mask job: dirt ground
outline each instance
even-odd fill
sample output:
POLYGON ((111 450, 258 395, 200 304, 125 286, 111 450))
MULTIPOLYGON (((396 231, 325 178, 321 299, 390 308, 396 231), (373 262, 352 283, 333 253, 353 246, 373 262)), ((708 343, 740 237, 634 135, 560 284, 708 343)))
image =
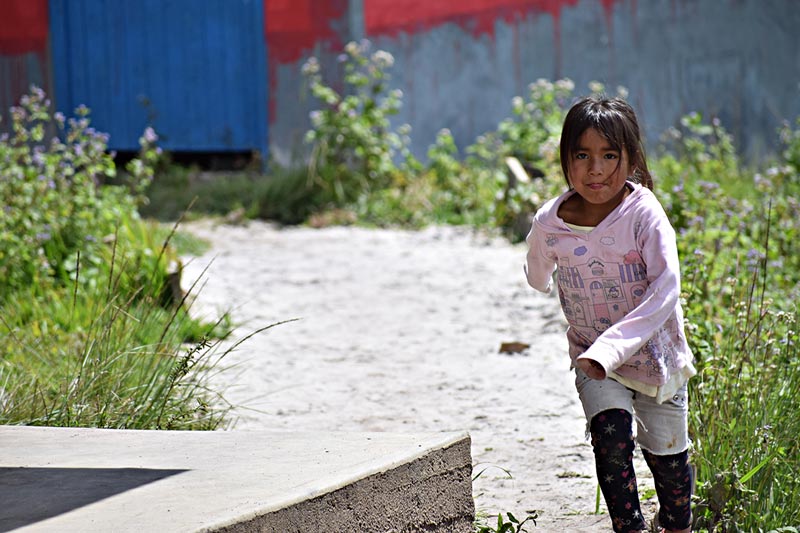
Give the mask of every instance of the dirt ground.
MULTIPOLYGON (((537 510, 537 525, 527 531, 564 532, 612 531, 604 506, 594 515, 596 492, 592 451, 584 436, 585 424, 569 368, 564 321, 556 296, 538 294, 526 284, 522 268, 526 248, 464 228, 432 227, 418 232, 348 227, 279 229, 262 221, 240 226, 223 225, 206 220, 185 224, 182 228, 211 242, 211 249, 201 257, 184 258, 184 287, 202 275, 203 286, 193 307, 196 313, 211 317, 228 310, 238 326, 234 336, 239 338, 260 327, 298 317, 249 339, 225 360, 236 366, 217 377, 227 399, 240 407, 235 429, 263 429, 404 432, 467 431, 471 436, 475 480, 473 486, 477 512, 494 515, 511 511, 519 518, 537 510), (520 353, 499 353, 502 342, 524 342, 531 347, 520 353)), ((652 480, 639 457, 636 464, 641 492, 652 487, 652 480)), ((655 503, 645 502, 645 516, 652 517, 655 503)))

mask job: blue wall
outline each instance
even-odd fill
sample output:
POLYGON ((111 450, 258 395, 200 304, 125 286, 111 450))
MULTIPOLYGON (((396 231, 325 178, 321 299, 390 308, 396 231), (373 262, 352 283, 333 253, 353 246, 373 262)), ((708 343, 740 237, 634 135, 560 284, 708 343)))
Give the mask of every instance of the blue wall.
POLYGON ((70 115, 80 103, 90 107, 93 127, 110 134, 110 148, 118 150, 137 150, 139 137, 146 126, 153 126, 160 137, 159 144, 169 151, 230 151, 267 150, 267 86, 263 4, 254 0, 140 0, 136 2, 109 0, 50 0, 51 47, 53 56, 56 102, 58 109, 70 115))

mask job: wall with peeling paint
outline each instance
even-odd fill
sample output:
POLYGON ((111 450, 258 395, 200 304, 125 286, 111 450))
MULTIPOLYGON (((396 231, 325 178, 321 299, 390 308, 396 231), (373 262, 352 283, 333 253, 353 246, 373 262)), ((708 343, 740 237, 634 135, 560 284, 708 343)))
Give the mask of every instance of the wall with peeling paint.
MULTIPOLYGON (((345 41, 364 37, 395 56, 392 85, 404 91, 404 109, 395 122, 412 124, 413 152, 423 156, 440 128, 448 127, 461 147, 471 144, 479 134, 494 129, 499 121, 511 114, 511 97, 524 94, 528 84, 539 78, 574 80, 577 93, 585 94, 590 81, 600 81, 610 88, 624 86, 641 119, 652 150, 662 133, 691 110, 718 117, 747 153, 756 157, 775 150, 778 142, 776 131, 782 120, 800 117, 800 4, 795 0, 676 0, 649 2, 630 0, 464 0, 437 3, 425 0, 338 0, 316 20, 328 33, 316 40, 284 42, 283 46, 296 46, 291 54, 270 52, 272 99, 271 129, 273 154, 285 162, 301 143, 313 103, 303 96, 300 66, 309 55, 317 55, 329 70, 335 72, 335 57, 345 41)), ((281 47, 279 38, 268 41, 281 47)))
MULTIPOLYGON (((48 0, 4 1, 3 2, 0 6, 0 107, 3 112, 18 100, 21 95, 27 92, 31 83, 41 87, 49 94, 52 92, 52 67, 48 44, 48 0)), ((0 131, 4 127, 0 123, 0 131)))
MULTIPOLYGON (((413 152, 423 157, 439 129, 449 127, 461 148, 472 143, 479 134, 494 129, 499 121, 510 115, 510 101, 536 79, 572 78, 580 94, 587 92, 588 81, 598 80, 611 88, 624 85, 640 116, 652 149, 661 134, 687 112, 696 110, 719 117, 743 149, 755 157, 775 150, 778 142, 775 132, 783 119, 795 120, 800 111, 800 2, 793 0, 504 0, 263 0, 263 27, 268 66, 254 65, 251 75, 262 78, 253 82, 268 84, 269 136, 271 155, 285 163, 306 153, 302 139, 309 126, 308 113, 316 106, 305 89, 300 67, 311 54, 318 57, 325 73, 338 72, 336 58, 347 41, 365 38, 396 56, 391 83, 404 92, 404 108, 394 122, 412 124, 413 152)), ((4 0, 0 5, 0 105, 5 111, 33 82, 53 94, 54 83, 47 0, 4 0)), ((341 87, 334 74, 331 84, 341 87)))

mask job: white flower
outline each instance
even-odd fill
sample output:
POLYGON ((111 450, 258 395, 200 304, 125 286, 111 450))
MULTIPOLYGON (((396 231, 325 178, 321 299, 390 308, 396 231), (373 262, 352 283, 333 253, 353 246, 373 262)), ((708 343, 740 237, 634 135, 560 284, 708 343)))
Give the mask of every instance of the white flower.
POLYGON ((377 50, 372 56, 372 61, 378 66, 382 68, 389 68, 393 66, 394 62, 394 58, 392 54, 388 52, 381 50, 377 50))

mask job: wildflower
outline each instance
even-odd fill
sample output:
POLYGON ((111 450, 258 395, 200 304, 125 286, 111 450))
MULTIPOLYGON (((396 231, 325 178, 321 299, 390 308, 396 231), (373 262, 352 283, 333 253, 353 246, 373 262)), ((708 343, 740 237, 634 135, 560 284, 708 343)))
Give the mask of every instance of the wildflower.
POLYGON ((572 92, 575 86, 573 80, 566 78, 555 81, 555 85, 557 89, 567 92, 572 92))
POLYGON ((705 193, 709 193, 719 188, 720 187, 718 183, 711 182, 705 181, 699 181, 698 184, 705 193))
POLYGON ((309 113, 309 117, 311 121, 314 126, 318 126, 321 124, 322 120, 322 112, 318 110, 314 110, 309 113))
POLYGON ((303 75, 310 76, 318 73, 320 69, 318 60, 314 57, 310 57, 304 64, 301 71, 303 75))
POLYGON ((54 120, 62 127, 65 121, 65 115, 61 112, 55 112, 53 116, 54 120))
POLYGON ((393 66, 394 62, 394 58, 392 54, 388 52, 381 50, 377 50, 372 56, 372 61, 380 68, 389 68, 393 66))
POLYGON ((77 107, 75 111, 77 115, 84 117, 89 114, 89 110, 87 106, 83 104, 82 104, 77 107))
POLYGON ((357 55, 358 51, 359 51, 357 42, 351 41, 345 45, 345 52, 350 55, 352 56, 357 55))
POLYGON ((595 81, 593 81, 589 83, 589 88, 592 93, 597 94, 602 94, 605 90, 605 86, 601 82, 595 81))
POLYGON ((144 141, 149 144, 154 144, 158 140, 158 136, 152 127, 146 127, 142 137, 144 141))

